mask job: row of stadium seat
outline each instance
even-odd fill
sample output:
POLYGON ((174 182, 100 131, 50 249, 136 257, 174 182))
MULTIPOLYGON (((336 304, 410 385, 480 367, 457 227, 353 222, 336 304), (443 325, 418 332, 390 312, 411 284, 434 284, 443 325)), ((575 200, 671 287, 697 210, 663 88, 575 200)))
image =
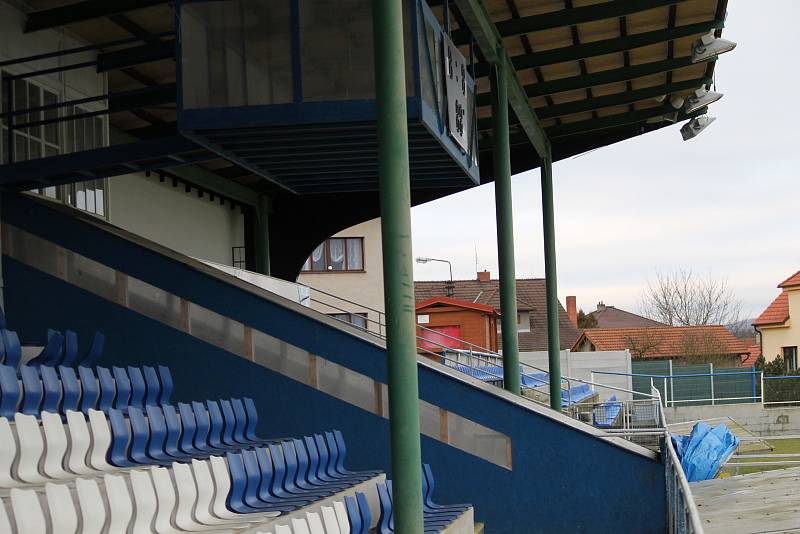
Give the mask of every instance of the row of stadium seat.
POLYGON ((114 367, 110 370, 104 367, 91 368, 82 366, 75 368, 63 366, 37 366, 23 365, 16 369, 12 366, 0 365, 0 416, 10 417, 18 411, 32 415, 45 411, 63 413, 69 410, 80 410, 86 413, 91 409, 107 410, 115 408, 125 411, 131 406, 142 408, 149 405, 169 404, 174 384, 169 369, 163 366, 153 367, 149 366, 124 368, 114 367))

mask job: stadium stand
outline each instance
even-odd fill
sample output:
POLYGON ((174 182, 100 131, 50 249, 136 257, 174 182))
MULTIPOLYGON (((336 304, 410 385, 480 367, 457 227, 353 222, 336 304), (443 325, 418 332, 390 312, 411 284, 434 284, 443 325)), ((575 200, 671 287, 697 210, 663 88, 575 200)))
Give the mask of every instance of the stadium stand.
MULTIPOLYGON (((257 435, 258 414, 252 398, 239 398, 171 403, 173 377, 167 366, 89 367, 102 352, 105 336, 97 332, 85 356, 78 358, 76 334, 48 330, 47 343, 36 356, 24 363, 17 334, 7 329, 2 316, 3 355, 0 376, 0 534, 101 533, 122 532, 172 534, 188 532, 250 532, 304 534, 365 533, 382 517, 391 518, 391 501, 379 501, 379 492, 391 491, 380 471, 349 471, 345 465, 347 452, 344 435, 337 430, 296 438, 265 439, 257 435)), ((442 532, 467 512, 472 525, 471 506, 443 507, 432 503, 433 480, 429 465, 424 467, 425 514, 431 517, 429 532, 442 532)))

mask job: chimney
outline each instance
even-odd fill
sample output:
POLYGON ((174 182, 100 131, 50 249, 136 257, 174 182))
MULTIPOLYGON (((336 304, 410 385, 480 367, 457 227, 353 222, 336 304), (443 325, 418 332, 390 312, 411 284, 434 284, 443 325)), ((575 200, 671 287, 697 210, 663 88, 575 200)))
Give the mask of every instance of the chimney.
POLYGON ((489 282, 490 280, 490 272, 485 270, 477 273, 477 280, 480 282, 489 282))
POLYGON ((566 310, 570 321, 577 327, 577 319, 576 296, 566 296, 566 310))
POLYGON ((606 308, 606 306, 603 301, 599 301, 597 305, 597 311, 604 311, 606 308))

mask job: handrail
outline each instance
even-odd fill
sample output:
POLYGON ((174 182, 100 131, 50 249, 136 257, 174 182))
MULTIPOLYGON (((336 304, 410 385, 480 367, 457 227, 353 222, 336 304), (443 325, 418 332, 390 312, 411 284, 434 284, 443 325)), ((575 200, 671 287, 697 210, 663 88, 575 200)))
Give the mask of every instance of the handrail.
MULTIPOLYGON (((676 453, 668 432, 665 439, 666 454, 665 463, 670 467, 667 482, 669 489, 670 483, 677 483, 676 494, 673 499, 673 506, 679 500, 677 495, 678 491, 682 494, 682 500, 683 508, 682 512, 685 516, 685 521, 679 521, 677 514, 682 511, 671 508, 671 520, 684 527, 684 532, 690 532, 694 534, 702 534, 704 532, 701 519, 688 482, 676 453), (669 473, 673 478, 672 482, 669 479, 669 473)), ((667 497, 670 498, 669 491, 667 497)))

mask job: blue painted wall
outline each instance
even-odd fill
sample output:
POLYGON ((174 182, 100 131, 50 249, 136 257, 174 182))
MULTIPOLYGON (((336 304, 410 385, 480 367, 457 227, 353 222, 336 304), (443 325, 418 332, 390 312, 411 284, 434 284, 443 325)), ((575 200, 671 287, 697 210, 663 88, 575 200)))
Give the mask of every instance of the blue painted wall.
MULTIPOLYGON (((428 368, 420 368, 420 398, 513 437, 513 471, 507 470, 429 438, 422 437, 423 458, 432 464, 437 477, 437 501, 475 503, 477 519, 486 523, 488 533, 573 532, 657 533, 666 531, 664 468, 657 462, 626 451, 428 368)), ((9 324, 25 339, 42 339, 47 327, 76 330, 83 341, 97 328, 106 332, 108 340, 102 365, 167 363, 174 372, 177 398, 184 400, 251 395, 256 401, 261 417, 258 430, 264 436, 294 436, 337 427, 345 433, 349 447, 349 465, 355 468, 381 468, 390 471, 387 421, 68 284, 4 256, 5 300, 9 324)), ((150 248, 139 246, 41 203, 15 195, 4 195, 2 209, 3 220, 201 305, 385 383, 386 379, 385 351, 369 343, 253 295, 165 257, 150 248)))

